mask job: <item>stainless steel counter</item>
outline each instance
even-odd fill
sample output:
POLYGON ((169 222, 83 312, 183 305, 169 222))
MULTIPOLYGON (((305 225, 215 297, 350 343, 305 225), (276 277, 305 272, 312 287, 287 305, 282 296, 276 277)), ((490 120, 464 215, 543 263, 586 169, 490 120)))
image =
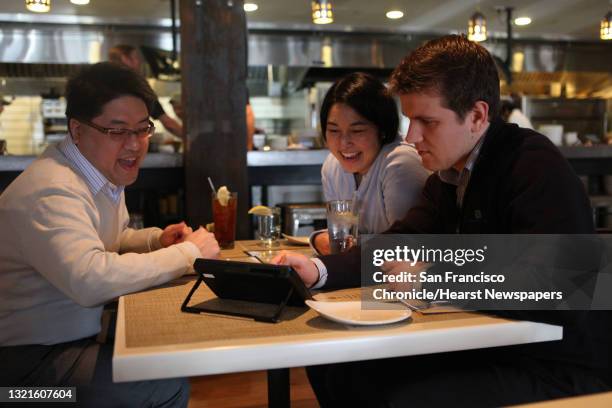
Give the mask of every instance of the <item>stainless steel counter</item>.
MULTIPOLYGON (((247 162, 249 167, 276 166, 288 166, 321 165, 327 156, 329 152, 328 150, 306 150, 304 151, 251 151, 247 153, 247 162)), ((182 154, 176 153, 148 153, 143 163, 142 168, 165 168, 182 167, 183 163, 183 158, 182 154)), ((36 156, 16 156, 10 155, 8 156, 0 156, 0 171, 22 171, 35 160, 36 156)))
POLYGON ((558 147, 564 156, 568 159, 608 159, 612 158, 612 145, 598 145, 594 146, 564 146, 558 147))
POLYGON ((276 151, 251 151, 247 153, 247 165, 250 167, 273 166, 298 166, 321 165, 329 153, 328 149, 324 149, 320 150, 298 150, 276 151))
MULTIPOLYGON (((293 166, 316 165, 321 165, 329 153, 327 149, 319 150, 291 151, 254 151, 248 152, 247 161, 249 167, 264 166, 293 166)), ((612 145, 596 145, 594 146, 559 146, 560 151, 568 160, 577 159, 612 159, 612 145)))
MULTIPOLYGON (((330 152, 326 149, 314 150, 278 151, 251 151, 247 153, 247 167, 307 166, 320 166, 330 152)), ((571 161, 583 159, 603 159, 612 160, 612 145, 599 145, 590 147, 580 146, 563 146, 559 148, 565 157, 571 161)), ((141 168, 170 168, 183 167, 183 155, 178 153, 148 153, 141 168)), ((0 171, 23 171, 37 156, 0 156, 0 171)))
MULTIPOLYGON (((183 158, 182 154, 172 153, 148 153, 141 167, 144 168, 171 168, 182 167, 183 163, 183 158)), ((37 156, 17 156, 9 155, 7 156, 0 156, 0 171, 22 171, 35 160, 37 156)))

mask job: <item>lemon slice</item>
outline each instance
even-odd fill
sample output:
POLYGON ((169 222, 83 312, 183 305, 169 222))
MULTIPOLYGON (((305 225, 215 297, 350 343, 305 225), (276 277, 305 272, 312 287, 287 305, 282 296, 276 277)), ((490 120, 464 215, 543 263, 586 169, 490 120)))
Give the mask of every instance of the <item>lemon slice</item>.
POLYGON ((269 207, 260 205, 259 205, 252 208, 248 211, 248 214, 258 215, 263 216, 267 216, 272 215, 272 211, 269 207))
POLYGON ((216 195, 220 205, 224 207, 227 206, 230 199, 231 193, 227 188, 226 186, 221 186, 223 187, 220 187, 216 195))

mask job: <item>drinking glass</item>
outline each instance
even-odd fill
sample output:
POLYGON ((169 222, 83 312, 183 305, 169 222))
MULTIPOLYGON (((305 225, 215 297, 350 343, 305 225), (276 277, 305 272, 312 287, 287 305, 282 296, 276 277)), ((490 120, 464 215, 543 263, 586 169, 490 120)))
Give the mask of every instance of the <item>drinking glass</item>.
POLYGON ((279 246, 279 242, 281 227, 280 208, 276 207, 270 209, 272 214, 268 215, 255 215, 257 229, 256 230, 256 238, 260 240, 260 245, 267 248, 279 246))
POLYGON ((214 232, 215 238, 218 242, 221 249, 229 249, 234 248, 236 225, 237 201, 237 192, 231 192, 229 200, 225 206, 218 200, 216 193, 212 193, 212 208, 214 227, 214 232))
POLYGON ((335 200, 327 203, 327 221, 330 249, 331 253, 334 254, 346 251, 357 244, 358 234, 358 225, 359 219, 356 206, 352 200, 335 200))

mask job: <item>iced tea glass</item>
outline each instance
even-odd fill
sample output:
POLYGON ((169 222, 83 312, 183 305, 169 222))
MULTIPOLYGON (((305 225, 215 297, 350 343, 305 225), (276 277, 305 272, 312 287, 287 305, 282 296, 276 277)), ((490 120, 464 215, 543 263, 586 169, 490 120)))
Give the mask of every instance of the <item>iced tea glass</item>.
POLYGON ((212 198, 212 208, 214 227, 214 232, 215 238, 218 242, 221 249, 229 249, 234 248, 236 225, 237 203, 237 192, 231 192, 229 200, 225 206, 218 200, 216 193, 213 193, 212 198))

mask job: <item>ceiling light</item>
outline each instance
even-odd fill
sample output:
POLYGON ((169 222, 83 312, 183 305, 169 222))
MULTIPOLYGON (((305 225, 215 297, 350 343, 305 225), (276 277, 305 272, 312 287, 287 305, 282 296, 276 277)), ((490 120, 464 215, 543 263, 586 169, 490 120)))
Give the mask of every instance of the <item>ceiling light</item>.
POLYGON ((26 7, 29 11, 41 13, 48 12, 50 11, 50 0, 25 0, 25 3, 26 7))
POLYGON ((332 5, 329 0, 313 0, 311 4, 312 4, 312 17, 313 23, 318 24, 328 24, 333 22, 333 14, 332 5))
POLYGON ((90 0, 70 0, 71 3, 77 5, 85 5, 89 4, 90 0))
POLYGON ((520 26, 524 26, 530 24, 532 21, 530 17, 522 16, 524 17, 517 17, 514 21, 515 25, 520 26))
POLYGON ((601 21, 600 28, 600 38, 603 40, 612 40, 612 11, 609 11, 604 17, 601 21))
POLYGON ((252 12, 257 10, 258 9, 258 5, 254 3, 244 3, 244 5, 243 7, 245 12, 252 12))
POLYGON ((404 15, 405 14, 401 11, 397 10, 391 10, 386 13, 386 17, 390 19, 399 19, 403 17, 404 15))
POLYGON ((487 38, 486 20, 483 14, 477 12, 473 14, 468 23, 468 39, 472 41, 478 42, 485 41, 487 38))

